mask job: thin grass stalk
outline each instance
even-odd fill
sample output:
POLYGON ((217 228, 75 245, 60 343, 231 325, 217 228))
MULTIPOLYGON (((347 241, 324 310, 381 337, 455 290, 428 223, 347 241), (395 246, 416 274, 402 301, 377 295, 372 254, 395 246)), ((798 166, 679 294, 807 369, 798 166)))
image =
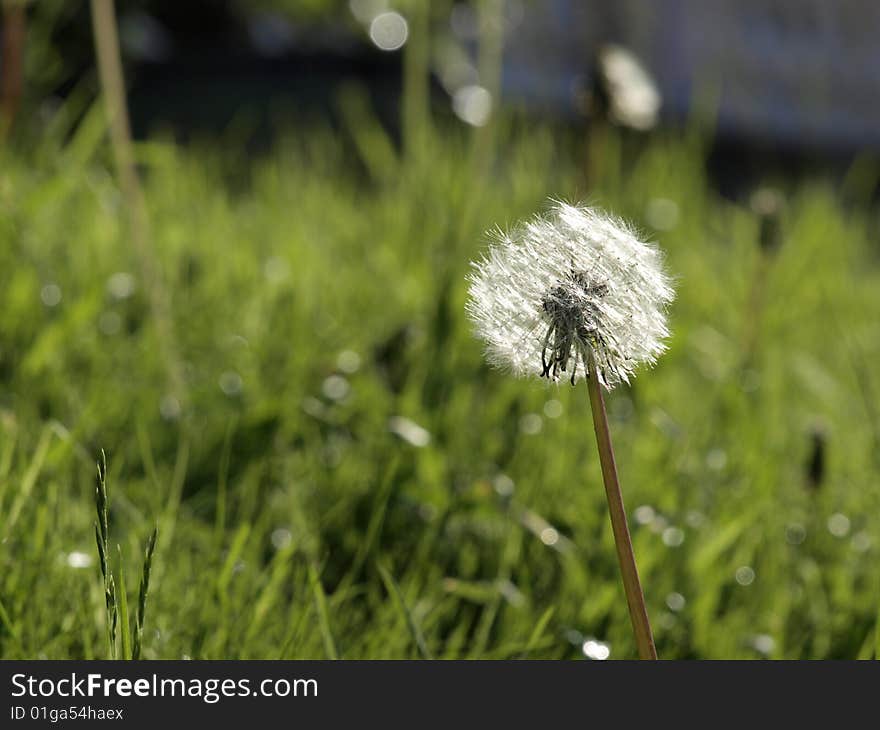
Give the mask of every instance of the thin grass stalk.
POLYGON ((110 567, 109 544, 109 501, 106 482, 107 467, 105 454, 102 449, 101 459, 98 463, 97 469, 95 495, 96 513, 95 534, 100 568, 104 590, 109 655, 111 659, 116 659, 117 602, 114 579, 110 567))
POLYGON ((22 659, 25 653, 22 646, 20 636, 15 624, 11 619, 3 603, 2 599, 0 599, 0 627, 4 627, 8 635, 14 643, 22 659))
POLYGON ((390 572, 379 560, 375 564, 387 592, 392 596, 395 605, 402 616, 421 658, 427 660, 433 659, 424 637, 397 584, 390 572))
POLYGON ((484 125, 475 127, 471 134, 471 188, 459 217, 459 239, 465 241, 473 234, 472 227, 474 219, 481 207, 488 179, 495 157, 499 131, 499 120, 504 43, 504 24, 503 3, 499 0, 482 0, 478 7, 480 28, 478 64, 478 76, 480 84, 489 92, 491 102, 490 117, 484 125))
POLYGON ((404 47, 403 74, 402 121, 405 154, 409 163, 422 158, 429 131, 430 119, 430 4, 416 0, 407 5, 409 25, 409 37, 404 47))
POLYGON ((493 161, 498 131, 498 120, 501 96, 501 86, 504 40, 504 17, 502 0, 482 0, 479 6, 479 20, 480 30, 478 60, 478 77, 481 85, 488 91, 491 101, 491 109, 488 121, 483 125, 475 128, 473 134, 473 155, 474 175, 482 181, 487 176, 493 161))
POLYGON ((622 494, 620 487, 605 406, 595 362, 591 354, 588 361, 589 374, 587 380, 592 413, 604 485, 607 498, 614 539, 631 621, 640 658, 648 660, 658 659, 634 555, 631 537, 628 527, 622 494))
POLYGON ((5 139, 12 126, 20 106, 23 91, 24 49, 26 30, 26 15, 25 0, 3 0, 2 37, 0 44, 2 51, 2 62, 0 62, 0 121, 0 143, 5 139))
POLYGON ((158 528, 163 532, 163 540, 159 547, 154 574, 154 581, 161 582, 163 573, 169 562, 163 559, 172 546, 178 519, 180 515, 180 505, 188 467, 190 448, 190 439, 189 432, 185 427, 178 442, 174 465, 164 508, 159 520, 158 528))
POLYGON ((108 118, 111 142, 122 194, 129 217, 131 236, 147 291, 158 338, 164 354, 171 392, 182 406, 186 401, 186 389, 182 365, 174 338, 169 299, 151 243, 147 211, 143 192, 135 163, 117 29, 114 0, 91 0, 91 12, 100 83, 108 118))
POLYGON ((132 642, 131 627, 128 608, 127 593, 124 570, 124 558, 121 546, 117 543, 119 584, 118 591, 119 618, 121 625, 121 634, 122 656, 122 660, 131 660, 133 655, 132 652, 132 642))
POLYGON ((132 651, 132 657, 135 661, 140 658, 145 617, 146 602, 148 596, 153 557, 159 527, 155 527, 149 537, 145 552, 141 579, 138 592, 138 601, 132 651))
POLYGON ((329 615, 326 598, 320 579, 318 572, 314 564, 309 564, 308 571, 309 582, 312 590, 315 603, 315 607, 319 620, 319 625, 327 658, 331 660, 335 660, 339 659, 339 655, 335 640, 331 629, 329 615))

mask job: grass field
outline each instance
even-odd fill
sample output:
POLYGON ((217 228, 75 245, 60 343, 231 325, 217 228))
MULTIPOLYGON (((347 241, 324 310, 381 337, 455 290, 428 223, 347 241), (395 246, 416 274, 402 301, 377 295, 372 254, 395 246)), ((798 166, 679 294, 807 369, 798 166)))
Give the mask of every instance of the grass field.
POLYGON ((552 196, 594 202, 631 219, 664 248, 679 293, 670 313, 673 338, 658 366, 608 396, 618 461, 658 651, 663 658, 868 658, 880 655, 880 481, 880 249, 857 169, 840 187, 808 180, 787 188, 782 243, 777 253, 761 253, 758 221, 747 205, 721 200, 706 177, 704 135, 685 131, 626 146, 612 131, 587 186, 585 135, 524 122, 504 124, 494 163, 460 130, 431 135, 415 157, 404 158, 370 116, 353 112, 343 129, 300 128, 278 140, 271 153, 253 162, 234 139, 182 149, 160 139, 139 145, 149 217, 148 249, 135 250, 100 117, 94 110, 69 134, 63 112, 26 150, 5 147, 0 162, 0 658, 102 658, 109 655, 102 579, 95 544, 95 466, 104 448, 108 463, 110 556, 119 583, 119 543, 132 624, 146 540, 159 527, 142 638, 144 658, 583 658, 586 653, 624 659, 635 654, 602 490, 585 386, 516 380, 486 367, 463 311, 469 262, 485 245, 482 231, 534 213, 552 196))

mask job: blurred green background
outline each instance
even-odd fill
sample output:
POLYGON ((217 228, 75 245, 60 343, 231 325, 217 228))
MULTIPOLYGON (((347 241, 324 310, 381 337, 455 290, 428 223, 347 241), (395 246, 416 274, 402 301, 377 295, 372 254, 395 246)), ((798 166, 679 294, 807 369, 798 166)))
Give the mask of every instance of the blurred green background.
MULTIPOLYGON (((630 219, 663 248, 677 287, 669 352, 656 367, 607 396, 621 479, 658 650, 662 658, 869 658, 880 656, 878 529, 880 498, 880 259, 872 157, 858 154, 843 172, 790 175, 770 170, 738 197, 722 197, 706 166, 714 148, 712 115, 695 110, 684 123, 637 134, 600 117, 566 123, 508 107, 477 128, 464 124, 430 92, 428 52, 443 30, 418 2, 400 8, 410 21, 391 96, 351 80, 326 93, 330 115, 310 111, 183 134, 161 126, 134 142, 146 216, 119 181, 90 45, 81 45, 82 68, 67 66, 56 31, 62 4, 35 2, 27 11, 23 96, 0 150, 0 658, 102 658, 108 656, 104 593, 94 539, 95 462, 107 452, 111 544, 120 544, 129 606, 135 606, 146 537, 159 525, 142 638, 144 658, 629 658, 635 655, 605 504, 585 386, 516 380, 486 367, 463 312, 469 262, 485 248, 484 231, 532 214, 553 197, 592 202, 630 219)), ((273 10, 355 28, 346 3, 261 3, 273 10)), ((88 3, 71 3, 79 17, 88 20, 88 3)), ((499 64, 484 50, 483 70, 499 64)))

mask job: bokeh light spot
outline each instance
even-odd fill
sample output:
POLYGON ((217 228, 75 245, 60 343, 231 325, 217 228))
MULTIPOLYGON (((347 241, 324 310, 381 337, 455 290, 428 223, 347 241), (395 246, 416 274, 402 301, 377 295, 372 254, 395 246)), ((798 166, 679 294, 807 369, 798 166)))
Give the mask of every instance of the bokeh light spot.
POLYGON ((515 483, 507 474, 499 473, 493 481, 494 488, 497 494, 502 497, 509 497, 513 494, 515 487, 515 483))
POLYGON ((664 198, 654 198, 649 201, 646 207, 645 216, 648 224, 655 229, 659 231, 668 231, 674 229, 679 219, 679 207, 674 201, 664 198))
POLYGON ((855 534, 852 539, 852 548, 858 552, 865 552, 869 550, 872 544, 872 540, 868 533, 862 531, 855 534))
POLYGON ((430 443, 431 437, 431 433, 413 421, 403 416, 393 416, 389 421, 389 430, 400 438, 414 446, 421 448, 426 446, 430 443))
POLYGON ((343 372, 350 374, 354 373, 361 367, 361 357, 355 352, 351 350, 343 350, 337 357, 337 367, 343 372))
POLYGON ((709 451, 706 456, 706 463, 709 469, 715 471, 719 471, 723 470, 727 463, 727 456, 725 450, 718 448, 716 448, 709 451))
POLYGON ((765 656, 771 654, 775 648, 775 640, 770 636, 766 634, 757 634, 751 638, 750 644, 755 651, 765 656))
POLYGON ((849 518, 845 515, 841 513, 835 513, 829 517, 827 524, 828 531, 834 536, 839 538, 843 538, 849 533, 851 524, 849 518))
POLYGON ((378 14, 387 9, 388 5, 387 0, 350 0, 349 5, 350 10, 357 20, 366 24, 370 23, 378 14))
POLYGON ((603 661, 608 659, 611 653, 609 645, 594 639, 587 639, 582 646, 582 650, 585 656, 589 659, 603 661))
POLYGON ((243 385, 242 379, 239 374, 234 371, 226 371, 219 376, 218 383, 220 388, 224 394, 230 397, 240 395, 243 385))
POLYGON ((69 567, 76 569, 83 569, 88 568, 94 563, 91 555, 87 553, 79 551, 72 551, 67 555, 66 560, 69 567))
POLYGON ((270 539, 274 548, 280 550, 289 546, 292 541, 292 534, 290 530, 286 528, 276 528, 271 534, 270 539))
POLYGON ((400 49, 406 42, 408 35, 408 26, 405 18, 398 13, 391 11, 381 13, 374 17, 370 24, 369 35, 374 44, 383 51, 394 51, 400 49))
POLYGON ((165 421, 173 421, 179 419, 181 412, 181 407, 177 398, 171 395, 166 395, 160 400, 159 408, 160 414, 165 421))
POLYGON ((635 509, 634 515, 636 522, 641 525, 648 525, 654 520, 655 514, 655 510, 649 505, 641 505, 635 509))
POLYGON ((685 534, 682 529, 674 526, 665 528, 662 534, 662 539, 665 545, 669 547, 678 547, 684 542, 685 534))
POLYGON ((121 331, 122 321, 120 315, 116 312, 112 311, 102 312, 99 318, 98 326, 101 333, 108 336, 112 336, 117 334, 121 331))
POLYGON ((749 566, 740 566, 735 573, 735 578, 737 583, 743 586, 751 585, 754 581, 756 576, 755 571, 749 566))
POLYGON ((806 530, 801 524, 793 523, 786 526, 785 531, 786 542, 791 545, 799 545, 804 542, 806 535, 806 530))
POLYGON ((350 391, 350 386, 348 380, 339 375, 331 375, 324 380, 322 386, 322 392, 328 399, 338 401, 344 399, 350 391))
POLYGON ((459 89, 454 93, 452 103, 454 112, 461 120, 470 125, 479 127, 485 125, 490 119, 492 108, 492 97, 489 91, 480 85, 467 85, 459 89))
POLYGON ((112 297, 118 300, 123 300, 132 296, 135 290, 135 279, 130 273, 124 272, 117 272, 110 276, 107 282, 107 290, 112 297))
POLYGON ((43 286, 40 293, 41 300, 46 307, 55 307, 61 302, 62 296, 61 288, 56 284, 50 283, 43 286))
POLYGON ((537 414, 531 413, 523 416, 520 421, 520 428, 522 432, 528 435, 533 435, 538 434, 542 430, 543 422, 541 416, 537 414))
POLYGON ((561 402, 552 398, 544 404, 543 410, 544 414, 547 418, 554 419, 559 418, 563 412, 563 407, 561 402))

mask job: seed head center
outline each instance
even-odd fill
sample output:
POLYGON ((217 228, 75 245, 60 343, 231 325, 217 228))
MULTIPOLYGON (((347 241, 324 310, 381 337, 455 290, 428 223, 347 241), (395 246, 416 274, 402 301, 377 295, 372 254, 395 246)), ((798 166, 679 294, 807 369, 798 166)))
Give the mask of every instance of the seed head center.
POLYGON ((583 359, 586 368, 588 354, 587 347, 595 347, 603 342, 598 324, 600 313, 597 301, 608 293, 608 285, 591 278, 587 272, 572 271, 566 280, 554 286, 542 300, 542 307, 548 326, 541 357, 542 361, 541 376, 557 380, 560 372, 566 372, 573 351, 574 362, 571 373, 571 383, 574 384, 579 357, 583 359))

